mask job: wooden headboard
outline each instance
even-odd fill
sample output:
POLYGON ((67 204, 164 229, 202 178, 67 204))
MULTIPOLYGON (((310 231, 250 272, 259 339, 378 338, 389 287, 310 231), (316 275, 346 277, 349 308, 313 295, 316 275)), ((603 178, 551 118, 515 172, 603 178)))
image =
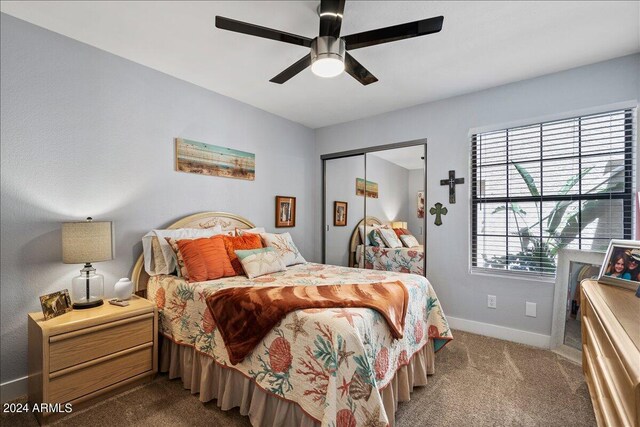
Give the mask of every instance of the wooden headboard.
MULTIPOLYGON (((193 228, 203 229, 210 228, 218 225, 222 227, 223 231, 231 231, 237 228, 242 229, 254 228, 255 226, 252 222, 240 216, 228 213, 220 212, 203 212, 196 214, 190 215, 179 220, 164 229, 193 228)), ((149 277, 144 268, 144 253, 138 259, 133 268, 132 275, 132 280, 134 284, 136 293, 141 294, 146 293, 147 284, 149 277)))
MULTIPOLYGON (((360 243, 359 228, 360 226, 365 225, 365 220, 367 226, 372 225, 381 225, 384 223, 377 218, 372 216, 367 216, 357 224, 354 230, 351 235, 349 246, 349 267, 356 267, 356 253, 357 247, 360 243)), ((366 232, 366 226, 365 229, 366 232)))

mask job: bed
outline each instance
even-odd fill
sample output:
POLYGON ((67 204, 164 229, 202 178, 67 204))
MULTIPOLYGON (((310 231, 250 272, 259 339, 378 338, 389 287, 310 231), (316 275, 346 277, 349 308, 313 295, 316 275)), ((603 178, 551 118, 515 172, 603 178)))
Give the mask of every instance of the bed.
POLYGON ((367 229, 371 226, 375 226, 384 224, 377 217, 369 216, 365 219, 361 220, 355 228, 350 239, 350 261, 349 266, 353 267, 384 271, 391 271, 424 275, 425 269, 425 254, 423 245, 407 248, 408 247, 393 248, 364 245, 363 244, 359 229, 366 223, 367 229))
MULTIPOLYGON (((427 385, 427 375, 434 374, 434 354, 453 338, 437 297, 430 283, 422 276, 307 263, 289 267, 284 271, 251 279, 241 276, 191 284, 174 275, 147 276, 143 267, 144 260, 139 259, 134 268, 133 276, 137 291, 158 305, 161 338, 160 353, 160 371, 169 373, 170 378, 181 378, 184 386, 204 402, 217 399, 217 405, 224 410, 239 406, 241 414, 248 415, 253 426, 351 426, 360 425, 393 425, 398 402, 408 400, 413 387, 427 385), (230 364, 225 345, 205 302, 207 297, 229 287, 292 285, 320 285, 383 282, 401 280, 408 292, 408 306, 403 338, 394 340, 387 325, 378 312, 365 308, 300 310, 288 314, 243 361, 235 365, 230 364)), ((252 222, 238 216, 222 213, 202 213, 180 220, 168 228, 221 226, 226 230, 253 228, 252 222)))

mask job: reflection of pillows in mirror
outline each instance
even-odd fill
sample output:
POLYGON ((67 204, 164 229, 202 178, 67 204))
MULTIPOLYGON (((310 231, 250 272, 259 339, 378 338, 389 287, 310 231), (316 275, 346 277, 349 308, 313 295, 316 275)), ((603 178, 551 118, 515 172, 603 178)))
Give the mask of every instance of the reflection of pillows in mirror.
POLYGON ((378 228, 378 233, 388 248, 395 248, 402 247, 402 242, 398 238, 396 234, 393 229, 385 228, 378 228))
POLYGON ((394 231, 399 238, 403 235, 410 235, 410 233, 407 229, 397 228, 393 228, 394 231))
POLYGON ((166 238, 172 238, 176 240, 187 238, 209 237, 225 233, 219 225, 218 225, 214 227, 203 229, 186 228, 172 229, 159 229, 153 230, 146 234, 142 239, 145 271, 150 275, 167 274, 171 274, 177 267, 177 257, 166 238), (159 246, 164 262, 159 262, 159 256, 154 249, 159 246), (153 237, 157 238, 158 245, 153 246, 153 237))
POLYGON ((178 249, 177 254, 182 275, 188 282, 199 282, 217 279, 223 277, 228 277, 236 275, 231 265, 224 242, 224 236, 219 235, 207 238, 185 239, 175 240, 170 238, 170 244, 178 249))
POLYGON ((382 247, 382 248, 386 247, 385 243, 380 236, 378 232, 378 229, 375 229, 370 232, 369 231, 368 237, 370 244, 370 246, 378 247, 382 247))
POLYGON ((238 250, 234 252, 240 261, 245 272, 248 278, 251 279, 267 274, 286 270, 285 262, 278 254, 278 252, 272 247, 266 247, 266 248, 247 250, 238 250))
POLYGON ((245 250, 258 249, 263 247, 260 235, 256 234, 247 233, 243 235, 235 237, 225 236, 224 242, 232 267, 237 275, 245 275, 242 265, 235 252, 237 250, 245 250))
POLYGON ((412 235, 408 234, 409 235, 401 235, 400 238, 405 247, 412 248, 410 247, 415 247, 419 246, 419 243, 416 238, 412 235))
POLYGON ((364 225, 360 225, 358 228, 359 230, 360 242, 363 243, 363 242, 368 246, 372 245, 371 244, 368 234, 365 240, 365 229, 364 225))
POLYGON ((246 229, 235 228, 236 234, 236 236, 242 236, 247 233, 255 234, 259 234, 267 232, 266 231, 264 227, 254 227, 256 228, 246 229))
POLYGON ((293 241, 290 234, 287 232, 282 234, 262 233, 260 235, 264 243, 265 247, 272 247, 282 259, 287 267, 296 264, 304 264, 306 261, 301 254, 293 241))

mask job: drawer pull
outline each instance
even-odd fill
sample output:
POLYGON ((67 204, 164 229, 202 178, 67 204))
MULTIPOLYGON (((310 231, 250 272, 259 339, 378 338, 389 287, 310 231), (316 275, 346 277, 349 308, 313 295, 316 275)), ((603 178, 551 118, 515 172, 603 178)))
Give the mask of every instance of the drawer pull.
POLYGON ((54 372, 49 374, 49 379, 53 379, 70 373, 76 371, 98 364, 105 362, 112 359, 127 355, 146 348, 153 347, 154 343, 153 342, 149 342, 115 353, 114 353, 95 359, 64 369, 54 372))
POLYGON ((72 338, 78 336, 96 332, 116 326, 130 323, 145 319, 154 317, 154 313, 149 313, 138 316, 129 318, 103 324, 83 329, 76 331, 53 336, 48 340, 52 343, 72 338))

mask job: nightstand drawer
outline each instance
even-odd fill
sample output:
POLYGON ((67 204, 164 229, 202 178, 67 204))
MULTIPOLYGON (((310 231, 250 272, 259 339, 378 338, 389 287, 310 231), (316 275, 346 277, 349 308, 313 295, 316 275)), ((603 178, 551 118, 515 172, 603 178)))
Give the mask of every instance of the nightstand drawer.
POLYGON ((53 403, 61 403, 68 402, 116 383, 153 369, 153 342, 138 349, 122 351, 122 355, 107 356, 101 361, 87 362, 84 366, 73 367, 55 374, 51 374, 49 383, 50 391, 48 402, 53 403))
POLYGON ((49 372, 53 372, 142 344, 154 341, 153 333, 154 321, 153 312, 131 318, 99 325, 94 327, 59 335, 51 336, 50 341, 50 361, 49 372))

